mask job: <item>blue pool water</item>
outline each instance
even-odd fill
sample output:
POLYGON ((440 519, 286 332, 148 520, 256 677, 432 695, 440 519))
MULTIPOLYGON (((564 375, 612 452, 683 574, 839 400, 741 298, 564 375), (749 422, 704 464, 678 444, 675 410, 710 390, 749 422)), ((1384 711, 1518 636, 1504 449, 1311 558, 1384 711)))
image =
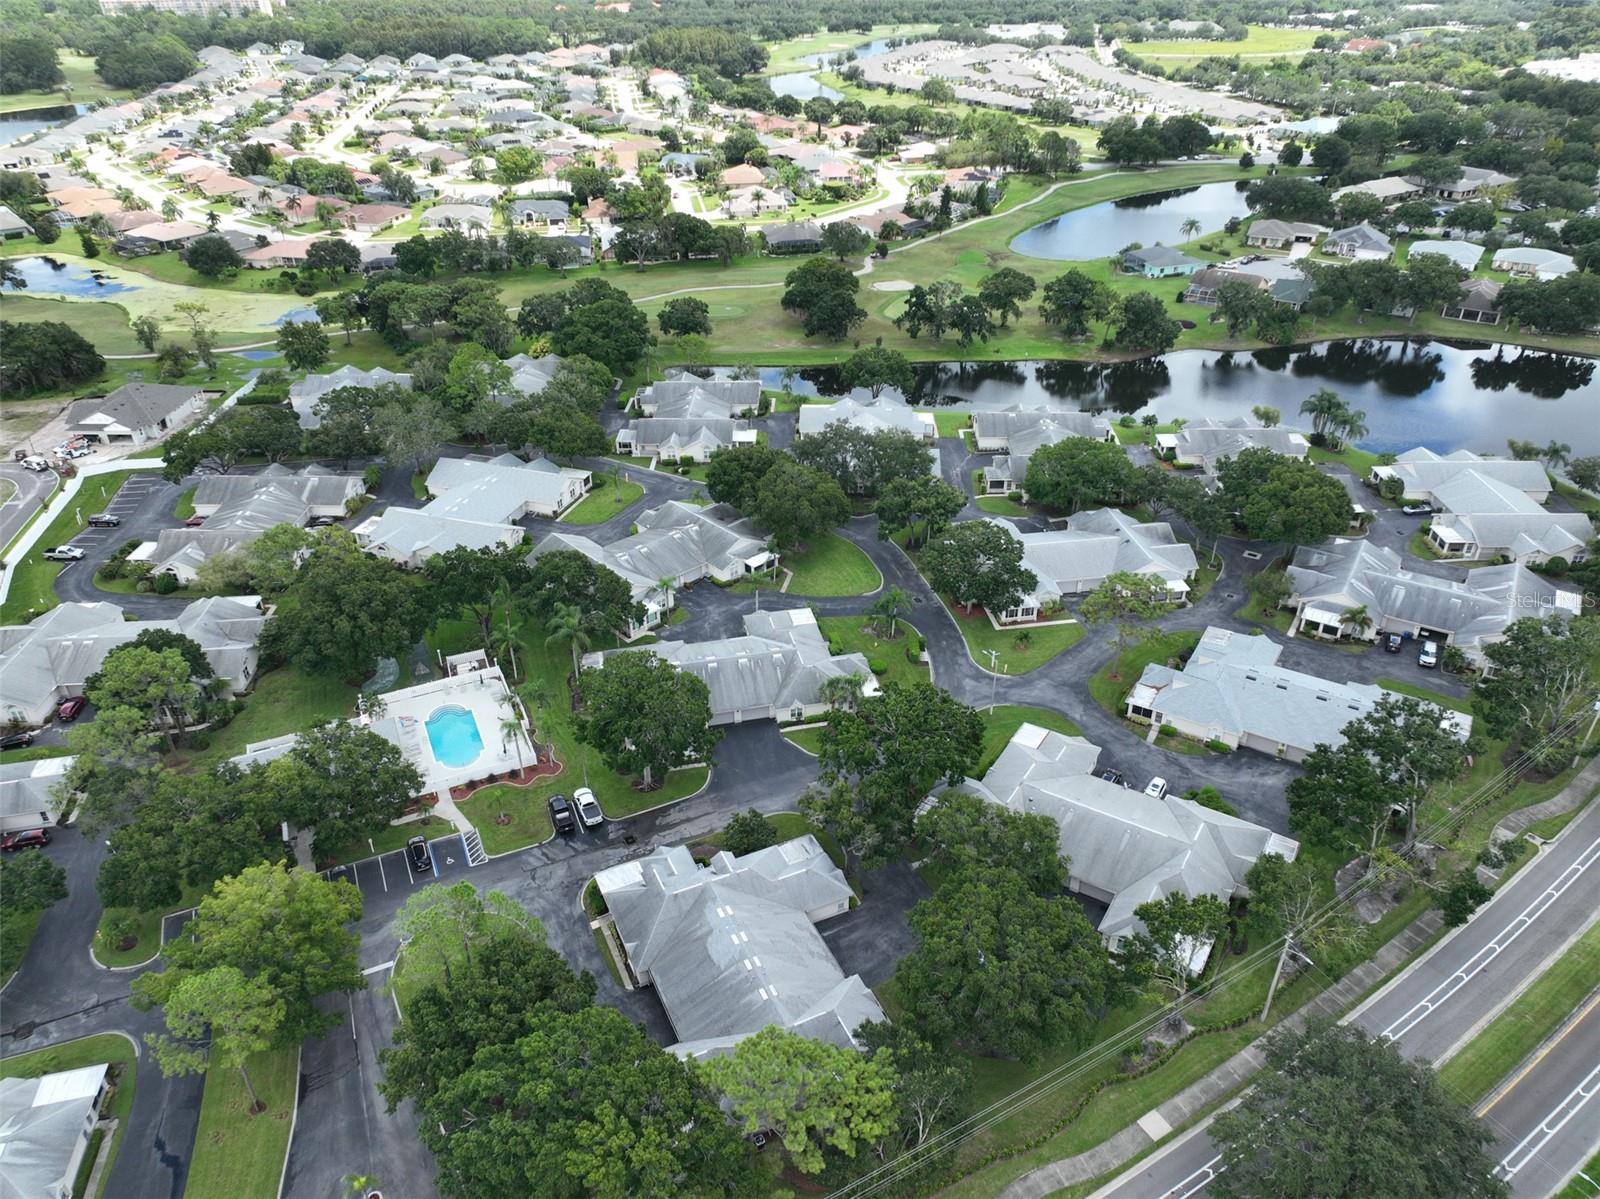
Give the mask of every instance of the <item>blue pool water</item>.
POLYGON ((425 722, 425 729, 435 757, 441 764, 450 767, 462 767, 470 764, 480 756, 484 743, 473 715, 462 707, 451 705, 436 710, 425 722))

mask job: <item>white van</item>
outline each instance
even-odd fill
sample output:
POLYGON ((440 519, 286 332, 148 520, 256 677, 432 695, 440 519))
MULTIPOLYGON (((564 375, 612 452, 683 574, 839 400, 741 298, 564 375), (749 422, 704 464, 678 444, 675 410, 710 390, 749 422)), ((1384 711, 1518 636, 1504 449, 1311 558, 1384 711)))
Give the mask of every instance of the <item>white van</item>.
POLYGON ((50 469, 49 464, 45 458, 37 456, 28 456, 21 460, 22 466, 29 471, 40 472, 46 471, 50 469))

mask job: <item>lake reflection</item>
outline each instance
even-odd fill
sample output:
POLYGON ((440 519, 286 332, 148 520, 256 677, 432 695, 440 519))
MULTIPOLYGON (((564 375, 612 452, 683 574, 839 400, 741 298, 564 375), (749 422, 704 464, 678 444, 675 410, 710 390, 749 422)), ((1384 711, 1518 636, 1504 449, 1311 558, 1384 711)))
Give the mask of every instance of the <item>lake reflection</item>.
POLYGON ((1198 220, 1201 232, 1212 233, 1223 229, 1229 219, 1249 215, 1244 193, 1248 181, 1211 183, 1191 188, 1150 193, 1091 205, 1051 219, 1023 231, 1011 241, 1009 249, 1026 256, 1061 261, 1083 261, 1106 258, 1134 242, 1147 247, 1158 243, 1172 245, 1188 240, 1181 228, 1188 219, 1198 220))

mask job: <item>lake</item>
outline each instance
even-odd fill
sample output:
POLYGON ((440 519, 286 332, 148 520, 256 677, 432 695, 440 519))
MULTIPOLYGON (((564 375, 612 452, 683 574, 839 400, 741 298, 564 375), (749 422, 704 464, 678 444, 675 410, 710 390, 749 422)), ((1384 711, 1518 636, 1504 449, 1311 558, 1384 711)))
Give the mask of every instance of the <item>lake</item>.
MULTIPOLYGON (((1298 415, 1299 403, 1325 386, 1365 413, 1369 431, 1359 446, 1374 452, 1400 452, 1421 444, 1441 453, 1461 449, 1504 455, 1507 438, 1570 443, 1575 455, 1600 454, 1600 383, 1595 382, 1595 360, 1477 343, 1420 339, 1325 342, 1311 347, 1243 352, 1185 351, 1124 364, 1039 361, 917 364, 911 404, 977 410, 1026 409, 1091 410, 1172 418, 1249 418, 1254 405, 1278 407, 1285 425, 1309 427, 1298 415)), ((842 392, 834 367, 803 367, 793 390, 804 395, 836 395, 842 392)), ((782 390, 782 367, 760 369, 764 388, 782 390)))
POLYGON ((1172 245, 1188 240, 1180 230, 1186 219, 1196 219, 1205 234, 1221 230, 1230 218, 1248 216, 1245 198, 1246 181, 1241 180, 1146 194, 1097 204, 1064 214, 1023 231, 1011 241, 1009 248, 1017 253, 1038 258, 1063 261, 1083 261, 1105 258, 1134 242, 1148 247, 1157 243, 1172 245))
POLYGON ((106 272, 74 262, 70 263, 47 256, 29 256, 10 260, 27 286, 18 290, 8 284, 6 289, 19 291, 23 294, 32 291, 61 295, 98 298, 136 290, 132 285, 116 281, 106 272))
POLYGON ((87 106, 69 104, 56 106, 17 110, 0 114, 0 145, 8 145, 34 133, 54 127, 88 111, 87 106))
MULTIPOLYGON (((843 99, 843 93, 820 82, 812 72, 780 74, 769 78, 768 83, 774 94, 792 96, 803 101, 819 97, 835 100, 843 99)), ((880 54, 889 47, 889 39, 875 39, 852 49, 858 59, 880 54)), ((798 61, 820 69, 829 60, 849 51, 825 51, 800 57, 798 61)))

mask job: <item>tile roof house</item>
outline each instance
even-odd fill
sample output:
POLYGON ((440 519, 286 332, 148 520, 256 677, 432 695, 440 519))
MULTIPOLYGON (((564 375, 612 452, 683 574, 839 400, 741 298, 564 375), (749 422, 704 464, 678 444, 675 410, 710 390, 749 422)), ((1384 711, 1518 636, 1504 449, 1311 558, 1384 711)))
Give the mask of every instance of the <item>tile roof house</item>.
POLYGON ((108 1065, 100 1063, 32 1078, 0 1078, 0 1110, 6 1117, 0 1124, 0 1193, 24 1199, 70 1199, 106 1094, 108 1065))
POLYGON ((1082 738, 1023 723, 981 780, 968 780, 958 788, 1013 811, 1053 818, 1059 827, 1060 851, 1069 861, 1068 890, 1106 905, 1097 929, 1113 950, 1127 936, 1144 930, 1134 911, 1141 905, 1177 893, 1193 897, 1210 893, 1225 902, 1248 894, 1243 879, 1260 856, 1271 853, 1293 860, 1299 843, 1263 827, 1171 795, 1157 799, 1095 776, 1099 747, 1082 738))
POLYGON ((70 756, 23 761, 0 763, 0 833, 48 826, 56 823, 60 814, 60 804, 52 793, 75 759, 70 756))
POLYGON ((805 403, 799 408, 797 433, 801 437, 819 433, 834 423, 843 422, 870 433, 888 430, 907 432, 926 442, 933 442, 938 434, 932 414, 916 412, 903 402, 881 397, 877 400, 859 400, 844 398, 831 403, 805 403))
POLYGON ((1528 496, 1526 492, 1492 477, 1470 470, 1433 489, 1434 503, 1444 511, 1434 517, 1427 531, 1428 543, 1441 555, 1471 559, 1506 557, 1519 564, 1538 565, 1560 556, 1570 562, 1584 559, 1595 530, 1585 512, 1550 512, 1528 496))
POLYGON ((1194 465, 1207 475, 1215 474, 1217 464, 1222 458, 1235 456, 1248 448, 1265 448, 1285 456, 1303 460, 1309 452, 1310 445, 1305 435, 1296 430, 1279 426, 1267 427, 1239 418, 1224 420, 1197 420, 1172 433, 1158 434, 1156 438, 1157 449, 1179 463, 1194 465))
MULTIPOLYGON (((1179 670, 1160 663, 1149 664, 1124 701, 1129 718, 1176 727, 1179 733, 1199 741, 1218 741, 1232 748, 1247 748, 1298 763, 1318 744, 1342 745, 1344 726, 1366 715, 1389 692, 1371 684, 1334 682, 1275 665, 1283 647, 1264 635, 1253 636, 1213 626, 1206 629, 1188 662, 1179 670)), ((1441 711, 1441 719, 1449 720, 1463 737, 1470 731, 1471 716, 1441 711)))
POLYGON ((1148 247, 1124 252, 1119 263, 1120 271, 1127 274, 1137 274, 1147 278, 1160 278, 1192 275, 1207 265, 1205 261, 1191 257, 1181 251, 1159 244, 1148 247))
MULTIPOLYGON (((641 647, 703 680, 709 687, 713 726, 754 720, 799 720, 821 715, 830 709, 819 694, 826 679, 855 675, 865 680, 864 694, 878 694, 878 686, 865 657, 859 653, 833 655, 810 608, 750 612, 743 617, 745 635, 701 642, 661 641, 641 647)), ((585 666, 602 666, 607 653, 591 653, 584 658, 585 666)))
POLYGON ((1023 544, 1023 564, 1038 581, 1017 607, 996 615, 1002 623, 1036 620, 1045 609, 1058 607, 1065 597, 1090 593, 1114 572, 1155 576, 1165 583, 1168 602, 1183 603, 1199 566, 1191 545, 1178 541, 1166 522, 1140 522, 1115 509, 1099 509, 1072 514, 1064 528, 1022 534, 1010 521, 992 518, 990 522, 1012 534, 1023 544))
POLYGON ((862 1023, 885 1019, 881 1006, 858 974, 846 977, 815 924, 849 910, 852 888, 810 834, 738 857, 721 850, 706 864, 696 863, 685 846, 666 847, 599 872, 594 879, 609 911, 634 978, 655 990, 679 1039, 669 1050, 686 1059, 724 1053, 744 1038, 772 1025, 844 1048, 859 1048, 853 1034, 862 1023))
POLYGON ((589 471, 561 467, 542 458, 527 462, 510 453, 491 458, 440 458, 425 481, 431 500, 421 508, 391 506, 354 529, 357 539, 368 551, 415 569, 435 554, 459 547, 485 549, 520 545, 527 534, 517 522, 530 515, 554 519, 579 501, 592 485, 589 471))
POLYGON ((1363 223, 1329 233, 1322 243, 1321 252, 1326 255, 1354 260, 1385 260, 1391 257, 1394 251, 1393 244, 1385 234, 1368 223, 1363 223))
POLYGON ((996 494, 1022 489, 1031 457, 1039 448, 1075 437, 1090 438, 1101 441, 1114 441, 1111 421, 1102 416, 1084 412, 1023 410, 1015 407, 1008 410, 972 413, 971 422, 977 452, 997 454, 995 460, 983 469, 985 492, 996 494))
POLYGON ((43 724, 60 700, 82 693, 85 681, 99 669, 107 653, 149 629, 176 631, 197 641, 218 678, 226 681, 235 695, 247 691, 254 679, 258 657, 256 644, 266 617, 258 596, 207 597, 191 602, 174 619, 129 622, 115 603, 63 603, 26 625, 0 627, 0 708, 9 720, 28 725, 43 724))
POLYGON ((1323 545, 1300 547, 1287 571, 1292 590, 1286 604, 1296 612, 1290 633, 1302 629, 1314 635, 1375 640, 1387 632, 1457 646, 1475 663, 1482 664, 1482 646, 1502 639, 1507 625, 1523 617, 1541 618, 1555 614, 1577 615, 1581 609, 1581 595, 1561 590, 1517 563, 1467 570, 1452 578, 1405 570, 1399 553, 1366 540, 1334 540, 1323 545), (1364 627, 1347 622, 1346 614, 1359 607, 1372 621, 1364 627))
POLYGON ((146 444, 204 412, 206 399, 204 391, 193 385, 150 384, 141 382, 125 384, 105 396, 78 400, 68 407, 66 419, 69 433, 105 444, 146 444))
POLYGON ((1536 461, 1483 457, 1468 450, 1458 450, 1444 456, 1426 447, 1417 447, 1398 454, 1392 464, 1375 466, 1370 474, 1375 483, 1391 477, 1401 480, 1405 498, 1440 506, 1436 493, 1439 488, 1468 473, 1495 480, 1522 491, 1535 503, 1543 503, 1549 499, 1552 489, 1550 478, 1542 464, 1536 461))
POLYGON ((780 556, 769 548, 767 538, 725 504, 701 507, 675 500, 638 514, 635 534, 603 546, 584 535, 559 529, 545 536, 528 556, 530 564, 545 552, 575 550, 614 571, 629 584, 633 598, 646 607, 646 618, 625 631, 630 638, 660 622, 673 605, 675 591, 708 577, 722 584, 776 569, 780 556), (672 580, 665 589, 662 580, 672 580))
POLYGON ((321 426, 320 400, 328 393, 349 387, 364 388, 375 388, 392 385, 411 389, 413 377, 408 373, 401 373, 378 367, 369 370, 347 365, 330 372, 308 375, 292 384, 289 393, 290 403, 302 429, 314 429, 321 426))
POLYGON ((675 419, 726 419, 754 414, 761 402, 761 383, 759 379, 703 379, 691 374, 684 374, 641 387, 635 394, 634 403, 642 416, 675 419))

